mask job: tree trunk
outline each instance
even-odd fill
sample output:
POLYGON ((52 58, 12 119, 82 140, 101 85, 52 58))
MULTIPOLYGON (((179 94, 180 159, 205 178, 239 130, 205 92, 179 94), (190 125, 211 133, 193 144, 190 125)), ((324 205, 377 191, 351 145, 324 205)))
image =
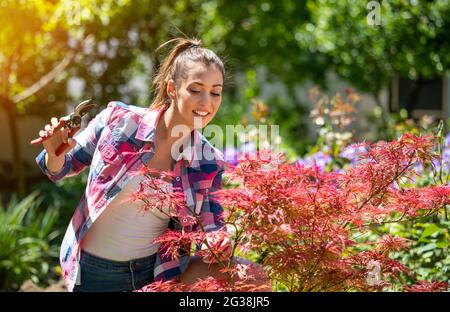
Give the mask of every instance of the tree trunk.
POLYGON ((4 96, 2 99, 3 105, 7 114, 8 126, 10 131, 10 135, 12 144, 13 158, 13 170, 14 176, 16 183, 16 191, 20 199, 25 195, 26 189, 25 177, 24 166, 21 147, 20 144, 19 134, 17 122, 17 115, 16 106, 14 102, 4 96))

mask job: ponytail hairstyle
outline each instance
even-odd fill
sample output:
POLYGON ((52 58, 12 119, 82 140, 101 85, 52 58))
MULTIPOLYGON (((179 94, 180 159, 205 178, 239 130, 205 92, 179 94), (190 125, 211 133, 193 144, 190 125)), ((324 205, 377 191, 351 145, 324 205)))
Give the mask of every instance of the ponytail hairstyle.
POLYGON ((168 41, 159 46, 156 50, 157 51, 166 45, 175 42, 175 46, 170 51, 161 64, 152 82, 155 90, 155 97, 149 109, 154 109, 164 105, 169 106, 171 102, 171 98, 167 95, 167 84, 170 79, 174 80, 175 86, 179 86, 182 79, 186 79, 186 63, 190 61, 195 62, 201 62, 207 66, 214 65, 221 71, 223 79, 225 76, 224 66, 222 61, 212 50, 202 47, 202 40, 178 37, 168 41))

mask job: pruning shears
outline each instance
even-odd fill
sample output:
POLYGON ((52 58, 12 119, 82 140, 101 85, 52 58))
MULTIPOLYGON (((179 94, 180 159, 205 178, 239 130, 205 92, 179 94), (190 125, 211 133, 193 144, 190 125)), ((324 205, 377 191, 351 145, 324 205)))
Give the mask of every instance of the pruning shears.
MULTIPOLYGON (((68 138, 70 138, 80 129, 81 125, 82 117, 98 105, 91 99, 84 101, 77 105, 74 111, 70 114, 64 117, 60 118, 59 124, 53 131, 57 130, 63 127, 69 131, 68 138)), ((56 149, 55 154, 57 156, 61 155, 61 154, 67 147, 69 143, 63 143, 56 149)), ((50 138, 51 136, 41 137, 30 142, 34 145, 41 143, 50 138)))

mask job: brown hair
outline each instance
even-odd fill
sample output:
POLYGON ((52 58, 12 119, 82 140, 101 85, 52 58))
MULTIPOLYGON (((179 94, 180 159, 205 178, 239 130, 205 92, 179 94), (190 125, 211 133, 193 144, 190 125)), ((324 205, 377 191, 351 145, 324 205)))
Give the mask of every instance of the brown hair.
POLYGON ((156 74, 153 80, 153 83, 155 91, 155 97, 150 107, 151 109, 159 107, 163 105, 170 105, 171 100, 167 93, 167 85, 169 80, 173 79, 177 87, 180 82, 179 77, 186 79, 186 63, 189 61, 200 62, 208 66, 215 65, 221 71, 223 79, 225 76, 224 66, 222 61, 214 52, 209 49, 202 47, 202 42, 198 39, 191 39, 178 37, 168 41, 159 46, 156 50, 157 51, 168 44, 175 42, 175 46, 170 51, 163 61, 156 74))

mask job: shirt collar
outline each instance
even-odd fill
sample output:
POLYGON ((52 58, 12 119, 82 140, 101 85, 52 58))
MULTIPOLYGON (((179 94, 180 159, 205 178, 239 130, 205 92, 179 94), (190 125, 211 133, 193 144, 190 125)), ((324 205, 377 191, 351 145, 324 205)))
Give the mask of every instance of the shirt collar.
MULTIPOLYGON (((140 140, 154 143, 156 132, 156 127, 159 120, 167 108, 166 106, 163 106, 153 109, 148 108, 146 113, 140 122, 136 133, 135 138, 140 140)), ((176 160, 177 162, 183 160, 188 161, 190 167, 197 164, 201 154, 202 150, 202 136, 200 132, 196 129, 191 132, 190 137, 190 144, 184 144, 185 147, 176 160)))
POLYGON ((140 122, 136 133, 135 138, 136 138, 142 141, 154 142, 156 129, 156 124, 157 126, 159 120, 163 113, 168 107, 162 106, 154 109, 147 108, 146 113, 140 122))

